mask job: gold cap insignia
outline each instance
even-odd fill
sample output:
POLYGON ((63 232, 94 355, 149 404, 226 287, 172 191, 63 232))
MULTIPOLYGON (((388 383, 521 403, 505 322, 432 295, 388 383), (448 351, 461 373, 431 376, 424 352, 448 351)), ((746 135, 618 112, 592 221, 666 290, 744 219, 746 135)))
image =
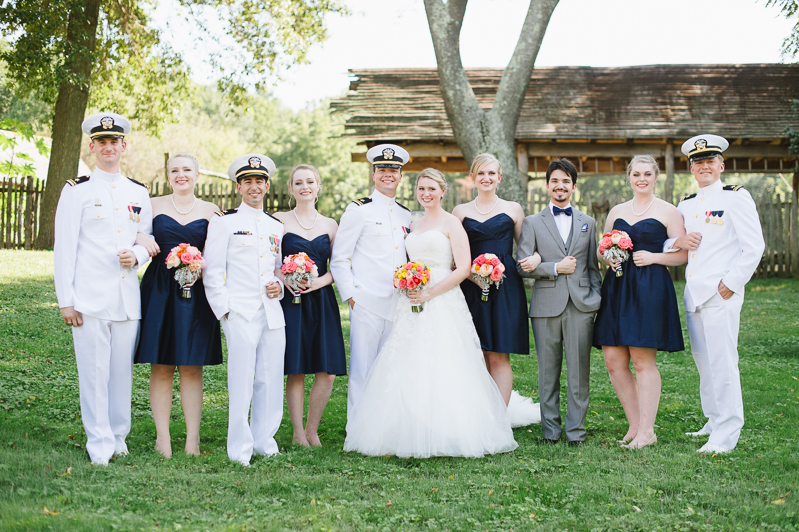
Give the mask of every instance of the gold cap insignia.
POLYGON ((394 155, 394 150, 390 148, 387 148, 382 151, 383 156, 385 160, 392 160, 394 155))
POLYGON ((102 124, 103 129, 108 130, 113 128, 114 124, 114 119, 111 117, 104 117, 100 120, 101 126, 102 124))
POLYGON ((705 149, 707 145, 707 141, 704 139, 698 139, 694 144, 697 150, 703 150, 705 149))
POLYGON ((251 157, 248 161, 251 168, 260 168, 261 164, 261 159, 257 157, 251 157))

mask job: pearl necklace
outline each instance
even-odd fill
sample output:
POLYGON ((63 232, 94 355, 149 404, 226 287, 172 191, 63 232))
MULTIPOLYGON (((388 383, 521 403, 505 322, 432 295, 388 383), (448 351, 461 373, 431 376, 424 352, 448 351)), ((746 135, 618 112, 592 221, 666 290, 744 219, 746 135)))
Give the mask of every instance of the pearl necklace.
POLYGON ((646 213, 649 209, 654 203, 656 198, 654 196, 653 199, 650 203, 641 213, 637 213, 635 210, 634 205, 634 199, 631 200, 631 209, 634 215, 638 217, 639 217, 646 213))
POLYGON ((176 205, 174 201, 174 194, 173 194, 169 196, 173 205, 173 206, 178 214, 182 215, 186 215, 190 213, 193 209, 196 203, 197 198, 194 195, 194 200, 191 206, 188 210, 184 212, 179 210, 176 205))
POLYGON ((483 216, 487 215, 491 212, 492 212, 494 208, 497 204, 500 198, 498 196, 491 207, 491 208, 484 212, 479 209, 477 205, 477 199, 475 199, 475 208, 479 214, 483 215, 483 216))
POLYGON ((316 210, 316 215, 313 224, 309 227, 307 227, 302 223, 297 215, 296 210, 296 206, 292 211, 298 223, 304 230, 309 231, 315 226, 318 220, 319 213, 316 210))

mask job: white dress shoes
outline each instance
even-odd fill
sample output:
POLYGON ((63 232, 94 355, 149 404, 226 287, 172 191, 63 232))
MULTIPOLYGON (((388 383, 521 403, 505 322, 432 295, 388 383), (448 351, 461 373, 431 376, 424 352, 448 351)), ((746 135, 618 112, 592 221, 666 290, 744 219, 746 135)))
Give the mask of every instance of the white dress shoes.
POLYGON ((711 434, 705 430, 703 428, 698 431, 694 432, 686 432, 685 435, 691 437, 697 437, 708 436, 711 434))
POLYGON ((720 454, 728 453, 733 450, 708 442, 695 452, 699 453, 720 454))

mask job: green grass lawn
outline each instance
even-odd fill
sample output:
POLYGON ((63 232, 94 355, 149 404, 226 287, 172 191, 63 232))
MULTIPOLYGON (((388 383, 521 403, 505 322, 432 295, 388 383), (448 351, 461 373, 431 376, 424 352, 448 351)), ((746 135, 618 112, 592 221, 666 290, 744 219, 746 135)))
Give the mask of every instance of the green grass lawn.
MULTIPOLYGON (((248 470, 227 461, 225 446, 227 419, 226 366, 206 368, 201 457, 186 457, 182 452, 185 433, 176 380, 172 429, 174 457, 166 460, 153 451, 155 432, 148 405, 148 365, 137 365, 134 370, 132 431, 128 439, 130 455, 114 459, 108 467, 91 467, 84 450, 85 438, 79 416, 78 382, 70 333, 59 316, 52 280, 52 252, 0 251, 0 529, 7 530, 580 530, 799 530, 799 447, 797 441, 799 370, 799 280, 760 280, 748 284, 740 336, 740 364, 747 421, 738 447, 731 455, 697 455, 699 444, 682 434, 703 424, 698 392, 698 377, 690 352, 657 355, 664 385, 657 422, 658 444, 640 451, 622 450, 615 442, 627 431, 623 412, 610 384, 600 351, 593 351, 587 445, 577 448, 543 445, 538 425, 513 431, 520 447, 512 453, 478 459, 435 458, 426 460, 366 457, 342 452, 346 413, 346 378, 338 379, 320 429, 323 447, 315 450, 294 446, 287 412, 276 438, 282 454, 271 458, 256 457, 248 470)), ((534 356, 514 356, 515 388, 537 399, 537 364, 534 356)), ((343 313, 346 338, 349 326, 343 313)))

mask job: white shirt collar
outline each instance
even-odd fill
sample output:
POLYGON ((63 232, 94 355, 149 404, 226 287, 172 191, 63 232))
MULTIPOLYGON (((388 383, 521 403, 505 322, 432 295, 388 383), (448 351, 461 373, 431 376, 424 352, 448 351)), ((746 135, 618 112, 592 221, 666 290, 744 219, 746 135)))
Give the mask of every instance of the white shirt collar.
POLYGON ((722 181, 723 180, 719 179, 711 184, 706 186, 699 189, 699 196, 707 196, 712 195, 722 190, 724 186, 722 181))
POLYGON ((396 203, 395 198, 390 198, 382 193, 375 189, 370 197, 375 201, 380 203, 389 204, 396 203))
POLYGON ((264 210, 260 209, 249 206, 246 202, 242 201, 238 209, 239 212, 243 212, 253 216, 264 215, 264 210))
POLYGON ((96 177, 101 179, 105 181, 115 181, 122 178, 122 176, 120 172, 114 174, 106 172, 98 167, 97 166, 91 174, 91 177, 96 177))

